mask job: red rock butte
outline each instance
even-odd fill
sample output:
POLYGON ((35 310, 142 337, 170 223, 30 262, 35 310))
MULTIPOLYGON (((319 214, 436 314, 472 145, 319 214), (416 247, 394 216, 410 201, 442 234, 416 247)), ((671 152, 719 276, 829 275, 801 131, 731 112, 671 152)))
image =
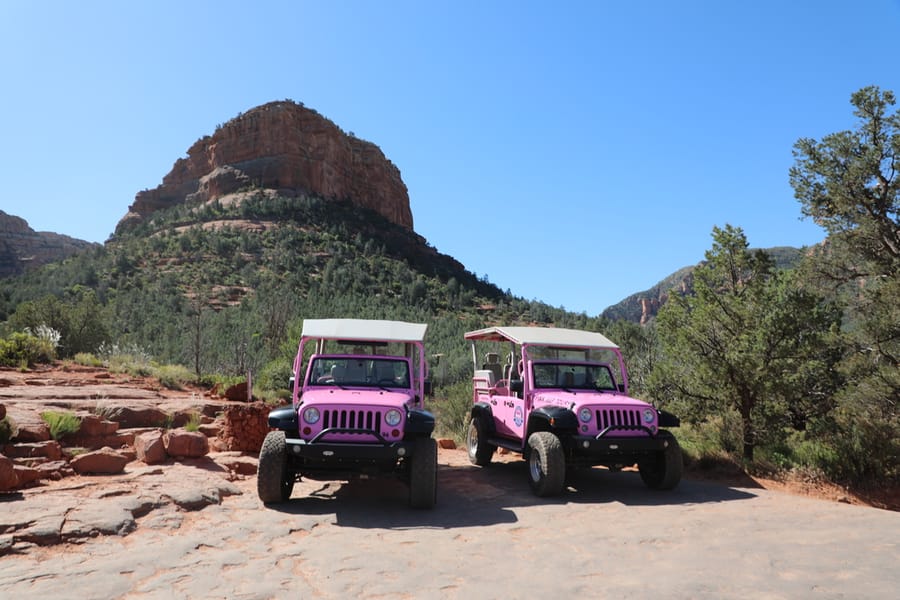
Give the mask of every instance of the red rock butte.
POLYGON ((379 213, 392 222, 412 230, 413 224, 407 189, 397 168, 375 144, 345 133, 331 121, 313 110, 291 101, 278 101, 256 107, 218 127, 213 135, 203 137, 190 147, 185 158, 179 158, 158 188, 139 192, 125 217, 118 223, 117 232, 143 222, 155 211, 180 204, 201 204, 250 188, 271 189, 288 196, 306 193, 327 199, 344 200, 379 213))

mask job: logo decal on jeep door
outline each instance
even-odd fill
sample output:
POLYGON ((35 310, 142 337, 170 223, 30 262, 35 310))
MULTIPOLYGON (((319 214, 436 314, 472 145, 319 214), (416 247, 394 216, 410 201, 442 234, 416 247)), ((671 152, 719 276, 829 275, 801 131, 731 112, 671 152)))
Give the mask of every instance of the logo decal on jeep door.
POLYGON ((524 419, 523 414, 523 410, 521 406, 515 407, 514 416, 514 422, 517 427, 521 427, 523 423, 524 419))

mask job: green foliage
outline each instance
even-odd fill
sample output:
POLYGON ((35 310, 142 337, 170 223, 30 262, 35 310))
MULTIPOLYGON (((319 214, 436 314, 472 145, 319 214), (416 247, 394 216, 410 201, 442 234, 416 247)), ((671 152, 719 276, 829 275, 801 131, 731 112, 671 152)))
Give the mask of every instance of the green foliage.
POLYGON ((36 331, 41 327, 49 327, 59 334, 58 344, 60 357, 70 357, 80 352, 91 352, 96 350, 99 345, 108 339, 106 319, 103 308, 98 299, 95 291, 80 285, 75 285, 64 292, 62 298, 52 295, 47 295, 37 300, 28 300, 19 304, 10 320, 12 327, 36 331))
POLYGON ((200 414, 196 412, 192 412, 184 426, 184 429, 189 432, 198 432, 201 424, 201 418, 200 414))
POLYGON ((191 371, 184 366, 167 364, 168 365, 151 366, 149 373, 153 377, 157 378, 162 386, 168 389, 177 390, 183 389, 186 384, 193 382, 195 378, 191 371))
POLYGON ((103 367, 103 361, 89 352, 80 352, 73 356, 72 359, 76 365, 80 365, 84 367, 103 367))
POLYGON ((103 361, 92 353, 86 352, 79 352, 74 355, 73 360, 78 365, 93 367, 99 367, 103 366, 103 361))
POLYGON ((151 355, 140 347, 136 345, 102 344, 98 350, 98 354, 111 373, 125 373, 135 376, 149 376, 151 372, 151 355))
POLYGON ((30 333, 14 332, 4 339, 0 339, 0 366, 25 367, 43 363, 50 363, 55 357, 55 349, 51 340, 38 337, 30 333))
POLYGON ((81 419, 74 414, 69 412, 49 411, 45 411, 40 413, 41 418, 46 422, 50 430, 50 435, 54 440, 58 440, 68 434, 77 433, 80 428, 81 423, 81 419))
POLYGON ((473 402, 471 379, 467 379, 453 384, 449 386, 436 389, 434 396, 430 401, 429 408, 436 414, 436 421, 437 435, 454 439, 459 444, 464 443, 466 435, 473 402))

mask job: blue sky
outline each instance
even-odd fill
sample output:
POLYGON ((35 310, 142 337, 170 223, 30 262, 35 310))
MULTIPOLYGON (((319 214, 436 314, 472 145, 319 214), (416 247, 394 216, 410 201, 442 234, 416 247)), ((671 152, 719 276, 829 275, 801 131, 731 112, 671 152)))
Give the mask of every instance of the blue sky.
POLYGON ((897 33, 900 29, 900 0, 821 0, 586 2, 454 1, 82 1, 0 0, 0 119, 0 210, 25 218, 33 228, 103 243, 140 190, 156 187, 193 142, 240 113, 272 100, 293 99, 314 108, 344 130, 376 143, 399 169, 407 186, 417 233, 473 271, 519 296, 593 315, 682 267, 699 262, 711 244, 711 228, 729 223, 743 228, 752 247, 804 246, 822 241, 823 231, 802 216, 787 179, 795 141, 854 127, 850 94, 870 84, 900 93, 897 33))

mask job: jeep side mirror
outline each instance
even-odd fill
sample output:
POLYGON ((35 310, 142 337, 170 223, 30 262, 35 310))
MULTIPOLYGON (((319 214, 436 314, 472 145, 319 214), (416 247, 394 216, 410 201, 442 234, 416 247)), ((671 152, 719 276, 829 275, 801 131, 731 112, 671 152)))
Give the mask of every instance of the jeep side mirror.
POLYGON ((288 384, 288 388, 292 393, 293 391, 295 382, 295 378, 293 375, 289 377, 288 384))
POLYGON ((426 380, 423 382, 424 394, 426 396, 431 396, 433 392, 432 387, 432 383, 430 380, 426 380))
POLYGON ((511 379, 509 383, 509 388, 511 392, 518 393, 522 393, 524 388, 523 379, 511 379))

